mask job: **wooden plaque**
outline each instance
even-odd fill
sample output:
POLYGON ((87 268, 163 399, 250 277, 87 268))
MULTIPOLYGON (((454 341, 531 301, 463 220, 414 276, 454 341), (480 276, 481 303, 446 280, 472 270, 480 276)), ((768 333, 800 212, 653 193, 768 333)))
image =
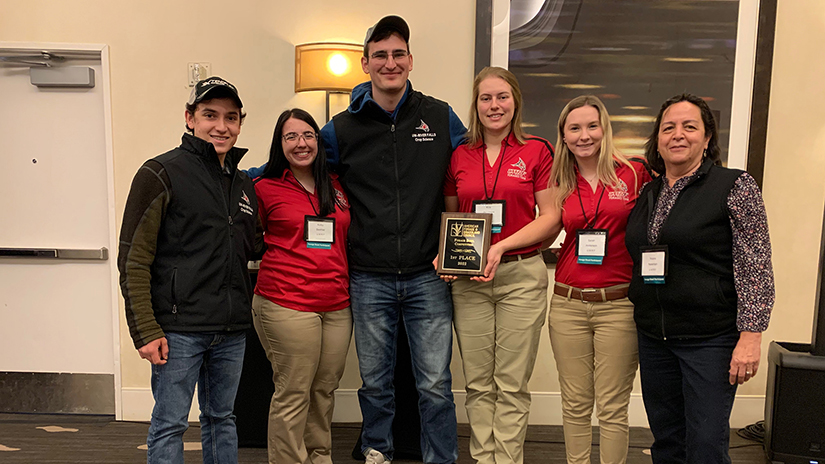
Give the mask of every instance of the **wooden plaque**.
POLYGON ((486 264, 488 251, 490 247, 493 214, 463 213, 442 213, 437 268, 437 274, 453 275, 478 276, 483 275, 486 264))

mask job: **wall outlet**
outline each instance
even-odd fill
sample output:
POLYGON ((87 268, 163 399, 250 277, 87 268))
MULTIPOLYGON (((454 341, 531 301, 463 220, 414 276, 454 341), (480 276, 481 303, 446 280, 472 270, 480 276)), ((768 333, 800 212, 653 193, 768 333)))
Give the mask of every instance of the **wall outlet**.
POLYGON ((188 65, 188 84, 191 88, 199 81, 208 77, 211 75, 211 63, 205 62, 189 62, 188 65))

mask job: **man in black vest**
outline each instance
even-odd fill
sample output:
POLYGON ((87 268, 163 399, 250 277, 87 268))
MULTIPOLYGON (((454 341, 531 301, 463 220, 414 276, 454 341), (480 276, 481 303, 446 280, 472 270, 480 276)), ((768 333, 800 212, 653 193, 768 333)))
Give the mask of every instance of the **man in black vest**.
POLYGON ((337 115, 321 131, 329 159, 348 194, 351 204, 352 221, 349 231, 349 261, 351 272, 351 298, 356 346, 363 385, 358 394, 363 417, 362 450, 367 463, 389 463, 394 451, 391 426, 395 412, 395 403, 393 382, 399 322, 403 322, 409 343, 421 419, 423 459, 427 463, 453 463, 457 457, 456 416, 451 388, 452 306, 448 287, 434 272, 433 261, 437 253, 441 211, 443 207, 442 185, 452 151, 462 141, 466 128, 446 103, 413 90, 408 76, 414 65, 409 49, 409 26, 399 16, 386 16, 367 31, 361 67, 371 80, 355 87, 349 109, 337 115))
POLYGON ((141 357, 152 363, 152 390, 155 401, 148 438, 148 463, 184 463, 182 435, 187 428, 194 387, 198 384, 203 458, 204 462, 237 463, 237 436, 232 411, 241 373, 245 346, 245 330, 251 326, 250 284, 247 267, 255 237, 257 202, 252 181, 236 166, 247 150, 234 147, 243 121, 242 103, 234 86, 220 77, 212 77, 196 83, 185 109, 187 130, 179 147, 145 162, 134 178, 124 212, 118 259, 121 285, 130 333, 141 357))

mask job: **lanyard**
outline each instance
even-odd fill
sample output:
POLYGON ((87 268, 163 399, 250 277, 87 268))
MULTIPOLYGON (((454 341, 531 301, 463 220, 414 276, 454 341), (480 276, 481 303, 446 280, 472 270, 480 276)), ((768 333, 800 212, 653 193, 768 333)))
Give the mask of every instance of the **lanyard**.
POLYGON ((485 200, 491 200, 494 196, 500 172, 503 164, 503 160, 506 150, 506 142, 505 142, 498 157, 499 165, 496 175, 492 191, 489 196, 487 193, 486 179, 485 166, 487 162, 486 147, 486 143, 482 148, 482 179, 484 188, 485 200))
POLYGON ((585 220, 585 229, 591 229, 595 227, 601 201, 603 197, 605 190, 605 186, 602 184, 602 188, 593 218, 592 223, 588 219, 584 208, 583 203, 581 196, 581 191, 579 188, 577 182, 577 192, 583 216, 585 220))
POLYGON ((310 204, 316 217, 320 217, 317 210, 312 200, 308 191, 300 181, 293 175, 293 177, 299 186, 303 191, 305 193, 310 204))

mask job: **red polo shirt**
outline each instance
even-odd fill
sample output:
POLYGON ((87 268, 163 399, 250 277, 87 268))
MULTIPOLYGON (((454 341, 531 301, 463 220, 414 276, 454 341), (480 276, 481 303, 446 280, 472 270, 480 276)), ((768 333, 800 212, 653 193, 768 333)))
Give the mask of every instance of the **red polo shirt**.
POLYGON ((315 216, 319 208, 317 194, 308 194, 290 171, 286 169, 282 178, 265 178, 258 181, 255 185, 267 248, 260 267, 255 293, 281 306, 300 311, 324 312, 343 309, 349 306, 349 279, 346 249, 347 231, 350 224, 349 204, 336 175, 331 175, 336 196, 345 205, 345 209, 336 206, 335 211, 328 216, 335 219, 334 241, 330 249, 308 248, 304 236, 305 215, 315 216))
MULTIPOLYGON (((534 193, 548 188, 553 157, 551 144, 545 140, 537 137, 528 136, 525 145, 520 145, 512 132, 502 143, 502 150, 493 165, 489 164, 483 144, 473 147, 461 144, 453 153, 447 174, 443 191, 445 196, 458 196, 460 212, 473 212, 472 204, 474 200, 484 200, 488 197, 493 200, 505 200, 504 225, 500 233, 492 234, 492 245, 516 232, 536 218, 536 203, 534 193)), ((526 247, 509 251, 506 255, 521 254, 539 249, 540 242, 526 247)))
POLYGON ((561 248, 559 260, 556 266, 555 281, 579 288, 601 288, 630 282, 632 270, 632 261, 625 244, 625 232, 628 218, 643 185, 652 179, 642 161, 631 160, 632 168, 620 162, 615 170, 620 181, 619 188, 605 187, 600 183, 595 193, 588 182, 577 172, 577 187, 563 203, 562 221, 566 236, 561 248), (593 220, 600 197, 602 202, 599 204, 594 229, 608 229, 607 253, 601 265, 579 264, 576 254, 576 230, 586 227, 582 205, 589 221, 593 220))

